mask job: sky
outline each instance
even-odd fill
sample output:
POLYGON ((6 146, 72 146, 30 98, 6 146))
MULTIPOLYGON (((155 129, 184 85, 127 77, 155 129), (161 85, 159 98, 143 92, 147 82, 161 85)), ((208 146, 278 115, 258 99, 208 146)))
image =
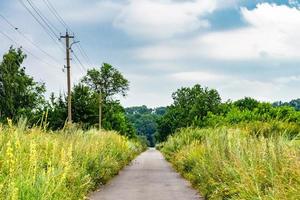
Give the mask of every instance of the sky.
MULTIPOLYGON (((83 56, 74 45, 74 51, 82 63, 83 67, 77 63, 74 56, 72 62, 72 80, 75 85, 85 73, 87 68, 100 67, 103 62, 109 63, 122 72, 130 82, 130 90, 126 98, 120 98, 122 105, 127 106, 146 105, 150 107, 166 106, 172 103, 171 94, 181 87, 189 87, 197 84, 218 90, 223 101, 239 99, 245 97, 252 97, 262 101, 272 102, 281 100, 286 101, 300 97, 300 1, 295 0, 175 0, 49 0, 74 33, 76 41, 80 42, 88 57, 83 56)), ((11 45, 17 46, 22 45, 28 56, 24 64, 26 71, 38 81, 46 83, 48 96, 50 92, 61 93, 66 92, 66 74, 63 70, 65 63, 65 55, 62 43, 51 39, 18 0, 0 0, 0 13, 32 42, 40 47, 39 50, 13 29, 0 16, 0 30, 11 37, 16 44, 11 41, 0 33, 0 55, 6 53, 11 45), (48 54, 43 53, 41 49, 48 54)), ((47 18, 60 33, 64 34, 65 30, 46 5, 47 0, 30 0, 47 18)))

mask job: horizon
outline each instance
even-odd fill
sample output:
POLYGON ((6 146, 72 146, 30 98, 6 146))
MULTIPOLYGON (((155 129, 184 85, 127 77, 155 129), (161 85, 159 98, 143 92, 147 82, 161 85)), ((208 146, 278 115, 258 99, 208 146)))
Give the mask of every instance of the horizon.
MULTIPOLYGON (((71 1, 49 0, 73 31, 88 56, 81 55, 78 49, 74 49, 83 65, 75 64, 76 58, 72 62, 72 77, 73 83, 77 83, 87 69, 95 66, 100 67, 103 62, 109 63, 121 71, 130 82, 130 90, 126 99, 120 98, 122 105, 128 107, 143 105, 152 108, 170 105, 172 101, 171 94, 181 87, 189 87, 195 84, 215 89, 220 93, 222 101, 240 99, 248 96, 263 102, 289 101, 299 98, 300 89, 296 86, 300 83, 300 53, 298 45, 300 38, 300 3, 296 0, 264 0, 250 1, 228 0, 224 1, 214 0, 129 0, 125 1, 113 0, 93 0, 88 3, 83 0, 72 1, 72 9, 67 8, 71 1)), ((41 62, 29 54, 24 64, 29 74, 33 76, 35 80, 45 82, 47 89, 47 97, 51 92, 66 93, 66 74, 61 70, 65 64, 65 55, 36 22, 18 1, 0 1, 0 14, 9 20, 15 27, 57 60, 58 62, 51 61, 48 57, 26 41, 0 17, 0 26, 1 30, 42 60, 46 60, 48 64, 41 62)), ((55 18, 47 9, 45 0, 35 1, 36 6, 47 16, 53 25, 63 34, 65 30, 55 18)), ((0 49, 2 56, 13 43, 0 34, 2 42, 0 49)))

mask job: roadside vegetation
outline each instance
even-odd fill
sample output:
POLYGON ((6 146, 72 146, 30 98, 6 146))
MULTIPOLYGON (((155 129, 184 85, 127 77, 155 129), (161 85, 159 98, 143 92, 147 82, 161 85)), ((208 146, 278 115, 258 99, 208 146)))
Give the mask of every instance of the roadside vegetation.
POLYGON ((22 199, 26 200, 31 199, 51 200, 72 199, 76 200, 85 198, 89 192, 104 184, 115 175, 137 155, 142 152, 145 148, 140 142, 134 140, 130 140, 120 135, 115 132, 99 131, 92 129, 88 131, 84 131, 74 128, 54 132, 46 131, 39 127, 34 127, 27 130, 25 122, 20 121, 19 126, 13 126, 10 121, 9 126, 0 126, 0 199, 6 200, 8 199, 15 200, 22 199))
POLYGON ((181 88, 173 94, 174 103, 166 109, 166 114, 159 119, 156 137, 161 143, 157 146, 180 173, 192 183, 206 199, 216 200, 221 199, 251 200, 256 199, 267 200, 276 199, 281 200, 300 199, 300 113, 297 109, 297 99, 289 103, 270 103, 260 102, 248 97, 235 101, 229 101, 222 103, 220 96, 217 91, 197 85, 191 88, 181 88))
POLYGON ((255 122, 232 127, 212 128, 201 129, 199 128, 186 128, 181 130, 161 146, 161 150, 169 161, 172 162, 176 169, 193 184, 206 199, 234 199, 238 200, 243 199, 247 200, 260 199, 276 199, 281 200, 300 199, 300 195, 299 191, 300 185, 300 138, 295 134, 300 132, 300 126, 293 124, 276 122, 268 123, 255 122))
POLYGON ((284 103, 280 102, 271 103, 261 102, 248 97, 235 101, 222 102, 220 95, 217 90, 204 87, 198 84, 192 87, 183 87, 172 93, 173 103, 169 106, 152 109, 145 106, 126 108, 122 107, 118 97, 127 95, 129 88, 129 81, 115 68, 107 63, 89 70, 72 89, 72 111, 73 123, 66 126, 67 114, 67 99, 65 94, 51 94, 49 99, 45 98, 46 87, 44 83, 35 81, 31 76, 27 75, 23 63, 26 57, 21 48, 16 49, 11 47, 0 63, 0 200, 13 199, 84 199, 88 192, 105 183, 136 156, 144 150, 146 142, 150 147, 160 142, 158 146, 170 162, 208 199, 299 199, 300 177, 300 124, 299 99, 284 103))
MULTIPOLYGON (((48 91, 51 94, 49 99, 45 98, 46 86, 43 82, 36 82, 30 75, 26 74, 26 68, 23 63, 27 59, 21 47, 16 49, 11 47, 0 62, 0 122, 6 124, 7 118, 12 119, 15 124, 22 117, 28 119, 28 125, 32 126, 40 123, 44 116, 47 118, 47 128, 51 130, 59 130, 64 127, 67 117, 67 97, 65 93, 55 94, 48 91)), ((116 68, 105 62, 101 67, 97 67, 88 70, 86 74, 82 77, 80 81, 72 87, 72 119, 75 124, 86 130, 93 128, 99 127, 99 107, 102 110, 101 115, 102 129, 118 131, 121 134, 133 138, 137 136, 136 131, 126 115, 125 110, 121 105, 117 96, 121 96, 125 97, 129 89, 129 81, 116 68)))
POLYGON ((146 142, 136 134, 136 130, 125 114, 125 110, 115 96, 120 95, 124 97, 129 89, 129 82, 117 69, 106 63, 98 68, 90 69, 78 84, 74 85, 72 92, 72 104, 73 124, 67 124, 67 96, 61 93, 57 96, 52 93, 48 101, 45 97, 46 88, 44 83, 35 82, 33 78, 26 74, 26 68, 22 65, 26 57, 21 48, 16 49, 11 47, 0 63, 0 200, 27 200, 31 199, 52 200, 68 199, 72 200, 85 199, 89 192, 104 184, 115 175, 136 156, 146 149, 146 142), (100 119, 102 126, 98 132, 100 119), (99 117, 99 109, 101 112, 102 118, 99 117))

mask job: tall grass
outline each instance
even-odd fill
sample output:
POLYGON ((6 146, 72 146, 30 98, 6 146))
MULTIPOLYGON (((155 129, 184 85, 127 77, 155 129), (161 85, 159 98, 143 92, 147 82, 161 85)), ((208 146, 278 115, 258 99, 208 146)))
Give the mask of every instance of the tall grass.
POLYGON ((113 132, 100 132, 93 130, 85 132, 78 130, 71 133, 59 132, 48 133, 38 128, 26 129, 24 124, 15 127, 10 124, 8 127, 0 126, 0 200, 15 200, 19 199, 26 200, 40 199, 38 200, 84 199, 89 191, 106 182, 143 150, 142 145, 137 142, 131 141, 113 132))
POLYGON ((260 131, 252 125, 248 127, 244 125, 243 128, 192 129, 184 129, 169 139, 163 146, 162 151, 166 156, 182 174, 193 183, 196 188, 208 199, 234 199, 239 200, 243 199, 252 200, 258 199, 269 200, 293 200, 300 199, 300 143, 295 136, 293 140, 286 136, 284 129, 280 132, 278 127, 272 127, 272 125, 261 123, 260 131), (267 135, 267 130, 271 131, 267 135), (270 133, 273 131, 278 133, 270 133))

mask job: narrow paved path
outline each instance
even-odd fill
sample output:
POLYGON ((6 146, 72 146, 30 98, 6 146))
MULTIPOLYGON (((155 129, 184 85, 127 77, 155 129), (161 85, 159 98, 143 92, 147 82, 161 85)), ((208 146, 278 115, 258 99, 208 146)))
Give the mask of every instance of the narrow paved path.
POLYGON ((186 181, 171 168, 170 164, 166 162, 160 152, 154 149, 149 149, 149 150, 140 155, 131 165, 127 167, 116 177, 99 191, 92 194, 90 198, 92 200, 200 200, 200 198, 196 191, 192 189, 187 181, 186 181))

